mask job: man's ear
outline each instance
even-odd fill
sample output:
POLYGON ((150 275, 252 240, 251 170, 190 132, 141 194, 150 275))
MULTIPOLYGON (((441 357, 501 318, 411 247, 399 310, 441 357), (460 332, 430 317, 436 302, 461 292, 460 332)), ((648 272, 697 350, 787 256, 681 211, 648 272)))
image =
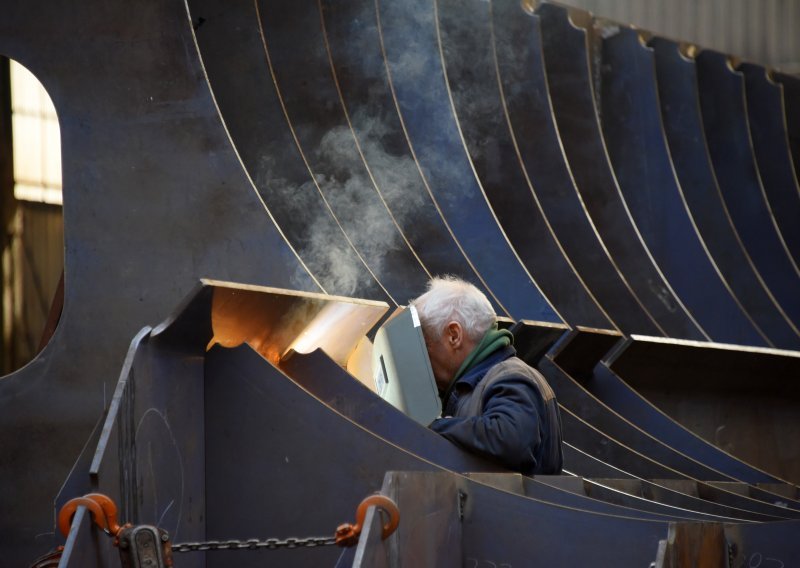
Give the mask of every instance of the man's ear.
POLYGON ((458 349, 463 345, 464 339, 464 331, 460 323, 456 321, 450 321, 445 328, 445 334, 448 346, 454 349, 458 349))

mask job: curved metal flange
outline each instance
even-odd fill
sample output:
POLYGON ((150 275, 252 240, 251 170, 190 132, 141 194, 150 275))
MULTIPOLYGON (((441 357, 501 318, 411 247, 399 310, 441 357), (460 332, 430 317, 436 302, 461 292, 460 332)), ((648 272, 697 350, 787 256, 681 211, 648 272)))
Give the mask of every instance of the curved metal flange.
POLYGON ((505 116, 492 49, 489 3, 478 0, 437 0, 434 4, 436 11, 436 26, 443 67, 457 125, 480 184, 499 222, 519 256, 541 289, 568 324, 601 327, 613 326, 569 260, 542 211, 529 179, 527 179, 505 116))
POLYGON ((563 321, 538 288, 499 226, 476 178, 459 133, 448 96, 437 39, 433 5, 425 0, 412 0, 407 2, 377 1, 378 26, 390 85, 411 146, 432 193, 455 235, 487 285, 513 318, 554 322, 563 321))
POLYGON ((800 285, 800 272, 788 252, 784 242, 776 227, 774 217, 768 205, 753 153, 747 124, 743 76, 732 69, 728 57, 721 53, 707 50, 701 52, 696 58, 699 100, 710 157, 728 210, 740 236, 760 274, 784 310, 795 325, 800 325, 800 296, 796 293, 800 285))
POLYGON ((598 119, 589 59, 589 31, 574 26, 566 9, 560 6, 545 3, 538 6, 537 11, 542 23, 542 42, 549 89, 555 118, 565 153, 583 201, 606 246, 639 299, 668 336, 701 339, 708 338, 671 290, 637 231, 623 200, 607 154, 598 119))
POLYGON ((797 452, 792 451, 796 428, 792 410, 798 395, 794 371, 800 360, 797 352, 700 343, 632 336, 625 345, 596 370, 588 389, 612 408, 640 427, 693 457, 735 478, 753 484, 797 480, 797 452), (717 446, 700 438, 666 416, 663 412, 677 407, 667 393, 682 391, 684 414, 678 417, 681 424, 689 424, 707 440, 716 440, 717 446), (759 435, 752 424, 763 424, 770 435, 759 435), (724 428, 719 429, 720 423, 711 417, 716 415, 725 416, 724 428), (774 451, 764 452, 765 443, 779 444, 774 451), (741 459, 736 459, 716 446, 726 447, 741 459), (747 424, 747 417, 757 413, 760 419, 747 424), (657 409, 645 399, 644 394, 659 404, 657 409), (725 392, 725 397, 714 397, 725 392))
POLYGON ((773 81, 768 70, 762 66, 750 63, 742 63, 736 69, 744 75, 748 125, 754 153, 770 209, 774 216, 780 233, 796 264, 800 264, 800 225, 797 221, 800 217, 800 187, 794 170, 789 147, 782 85, 773 81))
POLYGON ((271 75, 255 7, 247 2, 223 4, 214 0, 193 0, 188 3, 192 20, 199 22, 195 34, 204 68, 221 115, 244 166, 262 198, 270 209, 279 227, 325 290, 329 293, 392 301, 377 279, 382 275, 382 266, 368 266, 336 219, 319 188, 285 115, 280 94, 271 75))
POLYGON ((431 194, 403 127, 388 79, 385 57, 382 50, 375 1, 361 0, 343 3, 323 0, 319 4, 325 43, 337 88, 351 128, 381 196, 421 260, 430 273, 456 275, 473 282, 485 291, 501 313, 507 311, 492 294, 456 239, 431 194))
POLYGON ((766 334, 774 345, 783 348, 797 348, 800 343, 800 331, 786 315, 755 267, 734 225, 718 185, 708 152, 698 98, 696 67, 694 60, 683 55, 679 43, 655 36, 648 44, 654 49, 658 91, 662 120, 674 168, 681 185, 682 194, 707 247, 737 298, 750 316, 766 334))
POLYGON ((662 126, 652 49, 642 45, 639 31, 619 25, 602 38, 599 94, 604 140, 624 199, 642 238, 677 295, 712 340, 749 345, 770 345, 764 333, 746 313, 711 257, 681 194, 662 126))
POLYGON ((637 333, 634 329, 650 329, 655 336, 663 332, 635 295, 602 241, 579 195, 570 169, 564 156, 550 101, 542 51, 539 16, 523 14, 517 0, 502 0, 489 3, 491 33, 496 70, 503 100, 503 108, 524 173, 532 186, 532 190, 559 242, 580 276, 609 317, 625 333, 637 333))

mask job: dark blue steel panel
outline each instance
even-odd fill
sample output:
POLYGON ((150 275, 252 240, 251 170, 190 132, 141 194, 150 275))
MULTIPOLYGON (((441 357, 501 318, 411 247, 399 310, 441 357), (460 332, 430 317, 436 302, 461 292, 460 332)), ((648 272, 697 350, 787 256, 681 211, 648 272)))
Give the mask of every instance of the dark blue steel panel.
POLYGON ((19 371, 0 380, 0 485, 15 491, 0 491, 0 530, 4 563, 21 566, 52 547, 52 503, 107 403, 131 338, 143 325, 160 321, 201 276, 309 290, 319 290, 267 214, 231 145, 206 82, 184 1, 139 1, 131 18, 131 3, 118 0, 59 5, 33 0, 8 6, 0 23, 0 52, 23 63, 46 86, 59 114, 65 199, 65 302, 57 333, 38 358, 19 371))
POLYGON ((584 495, 565 491, 553 486, 542 480, 542 476, 537 476, 536 479, 524 478, 523 484, 526 495, 537 499, 561 504, 567 506, 595 512, 642 519, 663 520, 669 518, 675 519, 680 518, 712 518, 701 514, 682 510, 673 510, 671 515, 665 513, 665 507, 660 504, 655 504, 661 512, 653 512, 645 510, 654 504, 641 498, 630 497, 625 504, 612 503, 594 495, 590 499, 584 495))
POLYGON ((500 228, 476 179, 458 131, 450 104, 437 41, 433 4, 424 0, 412 0, 405 2, 382 1, 378 5, 379 28, 396 101, 413 149, 432 192, 456 237, 493 293, 515 319, 528 319, 552 322, 562 321, 536 286, 500 228))
POLYGON ((711 339, 722 342, 751 345, 769 345, 763 333, 746 314, 711 258, 682 197, 662 128, 652 50, 643 45, 638 30, 621 26, 610 30, 602 42, 601 56, 600 93, 602 125, 609 156, 626 203, 641 236, 675 293, 711 339))
POLYGON ((437 29, 445 73, 458 126, 481 186, 498 220, 518 254, 540 288, 568 324, 605 327, 613 325, 574 269, 544 216, 530 182, 526 177, 506 119, 492 48, 489 3, 478 0, 441 0, 436 3, 437 29))
POLYGON ((386 402, 340 367, 319 349, 307 355, 292 353, 281 361, 281 370, 295 382, 325 404, 366 429, 413 454, 450 470, 461 472, 492 471, 505 471, 502 467, 483 460, 464 451, 434 432, 420 425, 386 402))
POLYGON ((583 383, 588 390, 611 408, 645 431, 663 440, 671 446, 701 462, 736 479, 750 483, 778 483, 782 480, 739 460, 699 437, 664 414, 623 381, 628 374, 635 380, 636 376, 643 377, 647 375, 646 367, 637 369, 632 365, 626 370, 620 369, 624 360, 624 352, 618 352, 609 362, 599 364, 596 368, 591 381, 583 383), (618 375, 617 370, 625 374, 618 375))
POLYGON ((571 167, 577 187, 590 215, 606 246, 641 302, 669 336, 696 339, 708 338, 686 311, 667 284, 638 233, 626 208, 609 162, 598 120, 589 59, 587 30, 573 25, 564 7, 542 3, 536 10, 542 21, 542 42, 548 82, 554 113, 566 156, 571 167))
MULTIPOLYGON (((486 288, 456 240, 433 199, 405 133, 389 83, 378 29, 375 1, 334 2, 326 0, 321 3, 325 37, 340 94, 352 128, 379 192, 425 266, 433 274, 452 274, 471 281, 483 289, 501 312, 506 312, 486 288)), ((402 304, 409 298, 399 298, 402 304)))
MULTIPOLYGON (((568 409, 561 406, 564 441, 584 451, 598 459, 641 479, 686 479, 683 474, 657 462, 633 448, 627 447, 594 426, 583 420, 568 409)), ((668 491, 663 498, 664 503, 696 511, 744 519, 765 521, 783 518, 800 518, 800 511, 790 511, 783 508, 729 492, 715 492, 715 503, 693 498, 686 502, 687 496, 668 491)), ((590 477, 581 471, 570 471, 583 477, 590 477)))
POLYGON ((784 96, 784 110, 790 149, 796 176, 800 179, 800 78, 789 74, 774 72, 773 75, 774 79, 782 85, 784 96))
POLYGON ((733 71, 726 55, 709 50, 701 52, 696 59, 700 105, 710 154, 722 194, 737 230, 757 269, 784 310, 797 326, 800 321, 800 274, 776 228, 774 218, 766 199, 752 151, 745 107, 744 82, 741 73, 733 71))
MULTIPOLYGON (((335 365, 324 353, 315 352, 308 355, 294 354, 282 363, 281 367, 294 381, 330 407, 374 434, 399 447, 421 458, 429 460, 441 467, 457 472, 502 471, 499 467, 481 461, 467 454, 432 432, 422 427, 386 403, 335 365)), ((597 510, 597 504, 584 498, 578 498, 562 490, 540 492, 534 491, 540 484, 533 479, 528 486, 533 497, 564 505, 573 506, 587 510, 597 510)), ((663 505, 648 504, 648 510, 671 514, 663 505)), ((604 510, 610 513, 639 517, 636 511, 604 510)), ((681 515, 692 515, 681 511, 681 515)), ((588 469, 594 474, 599 472, 588 469)))
POLYGON ((662 440, 644 432, 614 412, 587 392, 555 363, 548 357, 539 363, 539 368, 555 391, 560 404, 574 412, 583 419, 626 446, 635 450, 650 458, 679 472, 686 476, 701 480, 730 480, 730 477, 684 455, 668 445, 662 440))
POLYGON ((635 295, 601 240, 578 194, 569 166, 566 162, 552 112, 542 54, 540 23, 538 16, 525 14, 517 0, 500 0, 487 5, 491 10, 490 22, 498 76, 502 87, 503 106, 526 177, 530 179, 534 193, 560 243, 581 277, 614 324, 623 332, 659 335, 663 333, 635 295))
POLYGON ((732 554, 732 566, 750 567, 755 566, 766 568, 768 566, 788 568, 796 564, 799 557, 797 549, 797 536, 800 532, 800 524, 796 521, 772 522, 771 523, 742 525, 737 524, 725 526, 725 533, 728 540, 736 545, 732 554))
POLYGON ((252 2, 221 2, 217 0, 192 0, 189 5, 193 19, 203 18, 203 24, 197 27, 196 35, 204 66, 221 114, 244 165, 274 219, 307 267, 328 293, 391 301, 389 296, 364 263, 326 203, 296 142, 286 117, 268 65, 255 7, 252 2))
MULTIPOLYGON (((209 538, 243 537, 249 535, 289 536, 330 533, 336 525, 351 518, 358 502, 368 493, 379 488, 385 470, 437 470, 436 466, 412 455, 363 429, 332 410, 295 384, 248 347, 243 346, 229 350, 214 347, 206 356, 205 378, 207 517, 209 538)), ((566 523, 558 531, 569 530, 571 535, 606 531, 643 536, 652 524, 574 510, 487 488, 495 495, 484 511, 471 518, 477 523, 498 506, 504 511, 503 520, 488 524, 506 535, 505 523, 526 523, 529 535, 537 534, 539 518, 555 531, 555 524, 566 523)), ((281 566, 334 564, 338 551, 329 549, 274 551, 269 558, 281 566)), ((545 539, 537 542, 541 561, 570 555, 563 546, 544 547, 545 539)), ((599 545, 591 553, 613 562, 618 546, 599 545)), ((237 552, 240 563, 256 563, 261 552, 237 552)), ((523 540, 507 549, 508 554, 516 558, 523 553, 523 540)), ((225 558, 208 558, 208 566, 229 565, 231 553, 225 558)), ((507 545, 502 535, 497 542, 507 545)), ((548 532, 542 539, 553 538, 548 532)))
POLYGON ((775 217, 780 234, 796 264, 800 262, 800 193, 789 149, 783 101, 783 90, 781 85, 774 82, 765 68, 759 65, 744 62, 737 68, 745 77, 745 97, 749 130, 758 167, 771 211, 775 217))
POLYGON ((655 55, 658 93, 663 123, 674 168, 680 182, 682 192, 694 220, 711 254, 737 298, 774 345, 783 348, 796 348, 800 346, 800 334, 794 324, 789 320, 754 266, 733 224, 719 189, 708 152, 698 100, 695 61, 682 55, 676 42, 660 38, 654 38, 649 41, 655 55))
MULTIPOLYGON (((333 77, 322 30, 321 17, 316 0, 259 0, 256 5, 271 72, 294 135, 317 185, 334 215, 368 266, 396 302, 401 304, 421 293, 429 276, 380 196, 345 115, 333 77)), ((308 229, 314 231, 313 222, 308 229)))

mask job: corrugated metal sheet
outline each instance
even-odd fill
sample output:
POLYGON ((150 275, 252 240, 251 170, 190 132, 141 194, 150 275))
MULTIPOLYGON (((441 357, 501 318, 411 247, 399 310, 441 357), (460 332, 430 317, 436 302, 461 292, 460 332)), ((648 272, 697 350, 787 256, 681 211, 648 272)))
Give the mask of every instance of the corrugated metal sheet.
POLYGON ((20 367, 37 353, 39 343, 64 264, 64 240, 62 207, 26 202, 20 202, 11 229, 9 247, 3 255, 3 271, 5 276, 4 309, 6 319, 4 343, 3 373, 20 367))
POLYGON ((791 73, 800 72, 800 0, 568 0, 564 3, 589 10, 596 15, 639 27, 673 39, 695 43, 701 47, 722 51, 743 59, 778 68, 791 73))

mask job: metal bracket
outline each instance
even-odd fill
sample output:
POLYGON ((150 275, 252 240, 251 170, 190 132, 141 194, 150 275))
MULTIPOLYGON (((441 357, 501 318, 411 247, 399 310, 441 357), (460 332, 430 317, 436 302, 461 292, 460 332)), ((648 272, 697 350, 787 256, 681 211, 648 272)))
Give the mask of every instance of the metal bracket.
POLYGON ((173 564, 172 559, 170 538, 167 532, 154 526, 148 525, 140 525, 132 527, 125 528, 118 534, 120 556, 123 568, 170 568, 173 564))

